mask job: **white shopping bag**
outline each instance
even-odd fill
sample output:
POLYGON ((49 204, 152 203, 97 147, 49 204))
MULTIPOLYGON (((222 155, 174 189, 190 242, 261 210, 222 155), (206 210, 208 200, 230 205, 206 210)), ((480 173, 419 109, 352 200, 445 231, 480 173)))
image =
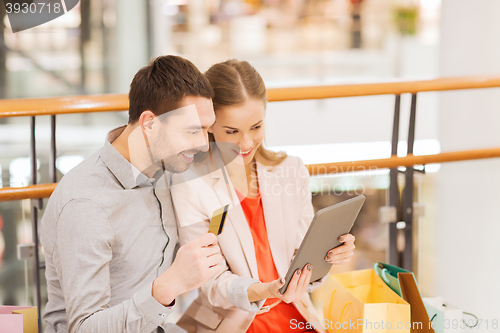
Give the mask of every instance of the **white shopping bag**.
POLYGON ((462 333, 467 328, 476 327, 478 318, 474 319, 475 316, 464 318, 464 314, 463 310, 458 308, 442 297, 426 298, 422 298, 432 326, 436 333, 462 333))

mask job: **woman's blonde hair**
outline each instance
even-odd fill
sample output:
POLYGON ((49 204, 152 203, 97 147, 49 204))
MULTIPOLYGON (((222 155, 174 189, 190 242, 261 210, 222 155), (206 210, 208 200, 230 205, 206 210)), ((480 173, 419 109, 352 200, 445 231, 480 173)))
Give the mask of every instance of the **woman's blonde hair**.
MULTIPOLYGON (((259 73, 248 62, 232 59, 220 63, 214 64, 205 74, 214 91, 213 105, 216 113, 220 108, 238 105, 245 103, 249 98, 253 98, 262 101, 266 108, 267 101, 266 88, 263 80, 259 73)), ((278 165, 286 159, 287 155, 285 152, 276 152, 266 149, 262 143, 257 149, 255 157, 257 161, 265 165, 272 166, 278 165)), ((210 134, 210 140, 214 142, 214 137, 210 134)))

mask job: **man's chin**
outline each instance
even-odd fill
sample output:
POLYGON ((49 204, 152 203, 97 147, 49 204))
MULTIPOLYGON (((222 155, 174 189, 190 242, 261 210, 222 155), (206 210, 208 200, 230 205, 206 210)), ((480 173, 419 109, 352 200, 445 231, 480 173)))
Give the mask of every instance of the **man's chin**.
POLYGON ((165 160, 164 165, 166 170, 173 173, 180 173, 184 172, 189 169, 189 167, 191 163, 187 163, 179 161, 177 161, 174 163, 169 163, 166 161, 165 160))

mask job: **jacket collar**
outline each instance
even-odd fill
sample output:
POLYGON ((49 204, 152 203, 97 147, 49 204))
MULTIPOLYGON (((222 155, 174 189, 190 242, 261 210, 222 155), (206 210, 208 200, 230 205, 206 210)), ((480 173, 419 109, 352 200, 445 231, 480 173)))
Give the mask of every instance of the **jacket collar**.
POLYGON ((274 173, 275 168, 263 165, 257 161, 257 171, 260 191, 262 196, 263 209, 269 244, 276 268, 280 277, 284 277, 290 264, 288 257, 289 249, 287 249, 285 222, 283 219, 282 202, 282 196, 287 195, 285 191, 284 185, 280 183, 280 176, 274 173))

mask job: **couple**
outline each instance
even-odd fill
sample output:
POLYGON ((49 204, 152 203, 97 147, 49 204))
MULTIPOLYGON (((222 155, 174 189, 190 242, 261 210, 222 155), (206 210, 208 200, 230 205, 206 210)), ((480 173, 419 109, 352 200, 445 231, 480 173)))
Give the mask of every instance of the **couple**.
MULTIPOLYGON (((314 312, 308 295, 321 281, 309 284, 312 266, 296 272, 286 293, 282 295, 278 291, 283 284, 282 280, 313 216, 308 174, 300 159, 268 151, 263 146, 266 91, 262 78, 249 63, 232 60, 214 65, 204 75, 190 62, 177 56, 161 56, 135 74, 129 93, 129 124, 110 132, 104 146, 64 176, 48 202, 41 224, 41 241, 45 251, 48 298, 44 318, 48 324, 46 332, 178 332, 188 331, 209 332, 261 332, 290 331, 290 320, 311 321, 314 312), (233 144, 246 176, 234 178, 229 165, 192 181, 182 180, 191 164, 196 171, 199 155, 208 155, 209 141, 233 144), (237 195, 240 203, 229 211, 224 232, 217 237, 207 232, 207 223, 213 211, 221 206, 222 200, 217 201, 216 184, 230 185, 230 192, 237 195), (178 295, 201 287, 200 294, 176 325, 166 323, 178 295), (275 194, 269 184, 290 190, 275 194), (171 184, 180 184, 178 191, 171 191, 171 184)), ((325 260, 335 264, 346 264, 352 256, 354 236, 343 235, 344 245, 330 251, 325 260)))

